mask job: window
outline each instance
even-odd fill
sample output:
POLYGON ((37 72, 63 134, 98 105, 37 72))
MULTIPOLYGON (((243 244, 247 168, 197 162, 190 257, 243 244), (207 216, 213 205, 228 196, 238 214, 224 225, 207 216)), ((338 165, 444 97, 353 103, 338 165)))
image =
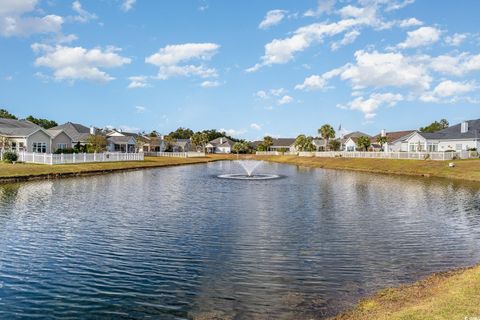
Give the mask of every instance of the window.
POLYGON ((46 153, 47 149, 47 144, 43 142, 34 142, 33 145, 33 152, 40 153, 46 153))
POLYGON ((462 144, 456 144, 455 149, 457 151, 462 151, 462 144))
POLYGON ((427 151, 430 152, 437 152, 438 150, 438 143, 427 143, 427 151))
POLYGON ((23 142, 19 142, 19 150, 22 151, 24 150, 24 143, 23 142))
POLYGON ((67 144, 65 143, 58 143, 57 146, 57 150, 62 150, 67 149, 67 144))
POLYGON ((17 148, 17 143, 16 142, 12 142, 11 144, 11 148, 12 150, 16 150, 17 148))

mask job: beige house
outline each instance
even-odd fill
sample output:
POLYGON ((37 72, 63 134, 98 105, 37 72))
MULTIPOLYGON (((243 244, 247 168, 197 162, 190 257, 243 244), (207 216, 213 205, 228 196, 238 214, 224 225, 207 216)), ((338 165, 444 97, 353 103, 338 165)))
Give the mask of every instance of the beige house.
POLYGON ((22 120, 6 119, 0 118, 0 148, 3 150, 11 150, 17 152, 25 151, 25 152, 48 153, 54 152, 60 149, 71 148, 72 144, 72 140, 63 130, 52 131, 46 130, 35 124, 26 120, 22 120))

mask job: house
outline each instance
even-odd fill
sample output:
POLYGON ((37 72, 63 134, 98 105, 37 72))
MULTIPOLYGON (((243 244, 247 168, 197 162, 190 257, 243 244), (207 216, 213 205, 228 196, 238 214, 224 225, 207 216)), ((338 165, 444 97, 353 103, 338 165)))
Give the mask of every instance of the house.
POLYGON ((270 146, 268 151, 289 152, 296 152, 295 143, 296 138, 272 138, 273 144, 270 146))
POLYGON ((83 146, 88 144, 88 138, 92 135, 98 134, 98 129, 91 127, 90 128, 77 123, 67 122, 67 123, 51 128, 52 132, 62 130, 70 137, 71 137, 73 146, 77 145, 81 145, 83 146))
POLYGON ((162 138, 161 137, 153 136, 154 137, 148 136, 141 136, 140 138, 144 143, 142 144, 144 145, 139 148, 139 152, 163 152, 165 149, 165 144, 162 138))
POLYGON ((172 149, 173 152, 188 152, 192 150, 192 145, 190 139, 175 139, 172 149))
POLYGON ((416 130, 409 130, 390 132, 385 131, 387 130, 382 130, 381 133, 373 137, 372 138, 372 147, 374 151, 398 152, 403 151, 408 151, 408 145, 405 140, 408 136, 412 134, 416 130), (380 137, 387 137, 387 142, 382 146, 378 141, 380 137))
MULTIPOLYGON (((313 145, 314 145, 316 149, 315 151, 325 151, 325 140, 321 138, 315 138, 313 141, 313 145)), ((328 149, 328 144, 327 147, 328 149)))
POLYGON ((357 139, 362 136, 366 137, 371 138, 371 136, 365 133, 357 131, 348 134, 342 135, 340 138, 341 146, 341 150, 344 151, 356 151, 357 149, 357 139))
POLYGON ((26 120, 22 120, 6 119, 0 118, 0 136, 1 148, 5 150, 11 150, 17 152, 25 151, 25 152, 48 153, 54 152, 60 149, 70 148, 72 145, 72 138, 62 130, 50 131, 46 130, 35 124, 26 120))
POLYGON ((114 129, 110 129, 106 134, 107 142, 107 151, 111 152, 132 153, 140 151, 143 147, 142 143, 138 143, 138 141, 144 141, 142 136, 136 133, 126 132, 114 129))
POLYGON ((226 154, 231 153, 233 146, 235 142, 225 137, 220 137, 218 138, 213 140, 209 142, 206 146, 207 153, 217 153, 226 154))
POLYGON ((48 132, 51 137, 52 141, 51 139, 52 152, 55 152, 59 150, 71 149, 73 146, 73 140, 64 130, 60 130, 48 129, 46 131, 48 132))
POLYGON ((416 131, 405 138, 408 152, 426 151, 431 152, 457 151, 458 152, 473 149, 480 150, 480 119, 475 120, 468 120, 433 133, 427 133, 416 131))

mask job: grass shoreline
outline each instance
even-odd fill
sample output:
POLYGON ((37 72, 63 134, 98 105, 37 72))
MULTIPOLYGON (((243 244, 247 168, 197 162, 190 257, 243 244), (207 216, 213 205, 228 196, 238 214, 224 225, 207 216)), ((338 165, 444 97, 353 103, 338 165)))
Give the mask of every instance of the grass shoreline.
POLYGON ((47 165, 39 164, 23 164, 25 163, 10 164, 0 163, 0 184, 52 179, 99 175, 118 172, 142 170, 173 166, 197 164, 201 164, 218 161, 233 159, 231 155, 220 156, 215 155, 199 158, 185 158, 163 157, 145 157, 145 161, 113 162, 109 162, 78 164, 47 165))
POLYGON ((474 182, 480 182, 480 159, 459 160, 449 161, 417 160, 372 159, 348 158, 329 158, 309 157, 287 156, 257 156, 256 159, 272 162, 315 168, 356 171, 370 173, 408 176, 445 178, 450 179, 474 182), (449 162, 454 162, 456 167, 449 167, 449 162))
POLYGON ((479 319, 480 313, 480 264, 469 267, 463 267, 441 272, 434 273, 420 280, 415 282, 381 290, 369 297, 360 300, 355 307, 340 313, 328 320, 448 320, 479 319))

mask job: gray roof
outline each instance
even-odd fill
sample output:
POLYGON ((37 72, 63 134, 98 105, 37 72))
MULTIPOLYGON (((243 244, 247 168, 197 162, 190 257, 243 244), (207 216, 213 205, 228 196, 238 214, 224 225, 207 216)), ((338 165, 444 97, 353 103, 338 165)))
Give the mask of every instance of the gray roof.
POLYGON ((65 131, 67 135, 71 137, 73 142, 79 142, 86 143, 90 135, 90 128, 87 127, 80 124, 72 123, 73 122, 68 122, 66 123, 52 128, 49 130, 61 130, 65 131))
POLYGON ((478 120, 473 120, 465 121, 468 122, 468 131, 464 133, 461 132, 461 127, 462 123, 457 124, 441 130, 433 133, 427 133, 419 132, 420 135, 427 139, 441 140, 446 139, 480 139, 480 119, 476 119, 478 120))
POLYGON ((112 142, 115 144, 127 144, 131 142, 133 138, 134 137, 126 136, 111 136, 106 139, 110 142, 112 142))
POLYGON ((220 137, 208 142, 215 147, 232 147, 234 143, 233 141, 225 137, 220 137))
POLYGON ((8 119, 0 118, 0 134, 8 136, 17 137, 24 137, 28 136, 41 129, 41 127, 33 123, 26 120, 20 120, 8 119))
POLYGON ((294 144, 296 139, 294 138, 274 138, 272 147, 289 147, 294 144))

